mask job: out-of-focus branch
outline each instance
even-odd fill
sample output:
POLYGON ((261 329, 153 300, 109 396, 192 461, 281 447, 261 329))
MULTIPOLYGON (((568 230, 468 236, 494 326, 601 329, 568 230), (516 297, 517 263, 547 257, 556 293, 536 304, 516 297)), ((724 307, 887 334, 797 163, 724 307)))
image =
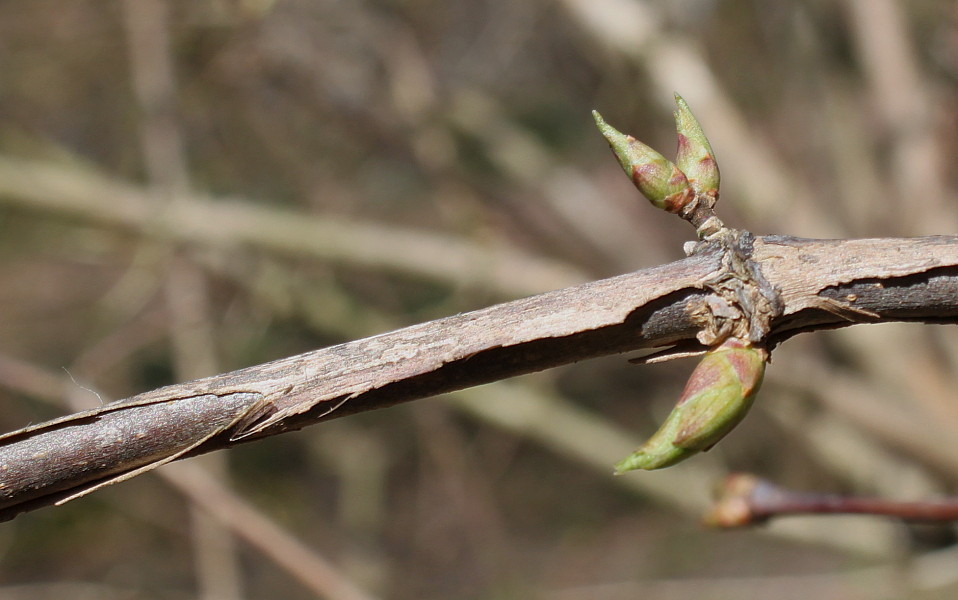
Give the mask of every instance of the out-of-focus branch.
MULTIPOLYGON (((16 431, 0 438, 0 518, 10 518, 26 510, 67 500, 181 457, 227 447, 239 442, 292 430, 326 419, 374 409, 602 355, 676 343, 693 343, 701 326, 699 314, 708 305, 706 285, 728 269, 723 248, 713 247, 674 263, 442 319, 224 374, 155 390, 90 411, 16 431)), ((870 240, 810 240, 771 236, 751 240, 749 257, 780 297, 782 311, 771 319, 770 346, 801 331, 844 326, 860 319, 953 322, 958 318, 958 237, 870 240)))
POLYGON ((936 138, 937 115, 926 77, 922 75, 917 49, 908 31, 907 19, 901 6, 892 0, 845 0, 853 39, 871 92, 867 95, 876 105, 882 133, 891 143, 888 176, 898 193, 910 193, 916 181, 920 181, 922 190, 906 207, 892 205, 899 210, 895 217, 902 231, 941 230, 942 226, 952 227, 956 217, 953 203, 949 202, 941 153, 936 138))
POLYGON ((55 213, 185 243, 221 246, 250 246, 269 251, 403 273, 467 288, 487 290, 505 297, 518 297, 580 283, 589 278, 566 264, 495 245, 487 247, 447 235, 328 217, 315 217, 241 201, 190 196, 158 209, 144 189, 102 176, 90 169, 64 167, 42 162, 0 156, 0 203, 55 213))
POLYGON ((865 514, 886 516, 913 521, 958 521, 958 498, 945 498, 935 501, 919 501, 907 502, 880 498, 858 497, 812 492, 799 492, 779 487, 766 480, 744 473, 729 475, 723 485, 716 502, 705 517, 706 523, 718 527, 737 527, 761 523, 776 517, 803 514, 865 514))

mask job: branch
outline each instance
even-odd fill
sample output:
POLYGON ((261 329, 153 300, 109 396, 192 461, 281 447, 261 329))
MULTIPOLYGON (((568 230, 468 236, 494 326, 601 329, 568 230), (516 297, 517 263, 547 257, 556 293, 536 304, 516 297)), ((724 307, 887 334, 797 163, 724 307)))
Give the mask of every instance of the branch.
POLYGON ((715 503, 704 517, 704 522, 711 526, 723 528, 741 527, 759 524, 778 517, 803 514, 863 514, 893 517, 908 521, 920 521, 943 522, 958 520, 958 498, 943 498, 933 501, 902 501, 879 498, 846 496, 816 492, 800 492, 776 486, 768 481, 746 473, 733 473, 726 478, 720 489, 715 503))
POLYGON ((279 254, 316 258, 336 263, 402 273, 508 297, 535 293, 585 281, 585 275, 565 264, 497 244, 487 246, 424 230, 407 229, 335 217, 308 215, 235 199, 204 197, 198 194, 182 195, 159 209, 145 189, 101 174, 92 169, 21 159, 0 154, 0 204, 50 212, 133 231, 164 240, 215 247, 248 246, 279 254))
MULTIPOLYGON (((45 505, 61 503, 177 459, 300 428, 324 420, 388 406, 598 356, 668 345, 695 346, 708 293, 706 283, 728 273, 727 248, 712 244, 686 259, 657 267, 502 304, 216 376, 154 390, 121 401, 0 436, 0 520, 45 505)), ((777 294, 781 310, 771 318, 765 343, 770 347, 800 332, 845 326, 860 321, 958 322, 958 236, 945 236, 911 239, 811 240, 779 236, 748 238, 748 260, 777 294)))

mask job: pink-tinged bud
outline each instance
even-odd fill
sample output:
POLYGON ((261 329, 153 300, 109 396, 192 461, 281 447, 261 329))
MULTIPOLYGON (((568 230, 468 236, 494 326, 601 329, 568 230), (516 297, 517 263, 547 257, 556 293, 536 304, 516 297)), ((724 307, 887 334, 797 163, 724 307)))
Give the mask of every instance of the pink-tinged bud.
POLYGON ((700 125, 693 115, 684 99, 676 93, 675 98, 677 109, 674 113, 678 134, 677 166, 687 177, 692 187, 697 194, 703 194, 714 199, 718 197, 718 192, 720 181, 720 174, 709 142, 700 125))
POLYGON ((731 338, 717 348, 708 352, 692 373, 677 404, 658 431, 634 453, 616 465, 616 473, 637 469, 651 470, 673 465, 701 451, 707 450, 720 440, 742 420, 750 408, 763 378, 768 352, 731 338))
POLYGON ((593 111, 593 116, 599 130, 607 140, 622 167, 642 194, 655 206, 673 213, 679 213, 694 197, 694 192, 685 174, 674 164, 650 147, 630 136, 623 134, 605 122, 597 111, 593 111))

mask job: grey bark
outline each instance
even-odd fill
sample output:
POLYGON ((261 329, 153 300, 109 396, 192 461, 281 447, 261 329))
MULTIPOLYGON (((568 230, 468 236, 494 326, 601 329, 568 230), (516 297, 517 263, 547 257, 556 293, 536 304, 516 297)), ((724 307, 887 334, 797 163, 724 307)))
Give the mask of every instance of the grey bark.
MULTIPOLYGON (((729 278, 729 250, 716 244, 677 262, 489 307, 211 377, 157 389, 92 410, 0 435, 0 519, 7 520, 24 511, 69 500, 183 457, 203 453, 335 418, 595 357, 655 347, 701 348, 702 310, 715 290, 714 281, 729 278)), ((779 236, 748 238, 743 258, 775 298, 761 342, 771 348, 799 332, 845 326, 861 321, 913 321, 948 324, 958 321, 958 236, 940 236, 914 239, 810 240, 779 236)))

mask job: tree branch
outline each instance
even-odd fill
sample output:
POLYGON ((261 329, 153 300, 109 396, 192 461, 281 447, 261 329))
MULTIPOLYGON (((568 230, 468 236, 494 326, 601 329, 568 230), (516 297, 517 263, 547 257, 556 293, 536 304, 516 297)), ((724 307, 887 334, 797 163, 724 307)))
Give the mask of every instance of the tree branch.
MULTIPOLYGON (((685 259, 657 267, 518 300, 203 379, 154 390, 92 410, 0 435, 0 519, 10 519, 23 511, 68 500, 151 469, 169 461, 300 428, 321 421, 600 356, 659 346, 695 344, 711 281, 728 273, 727 249, 714 244, 685 259)), ((746 259, 777 294, 780 311, 771 317, 766 343, 770 348, 799 332, 844 326, 859 321, 958 322, 958 236, 942 236, 912 239, 814 240, 771 235, 750 240, 746 259)))

